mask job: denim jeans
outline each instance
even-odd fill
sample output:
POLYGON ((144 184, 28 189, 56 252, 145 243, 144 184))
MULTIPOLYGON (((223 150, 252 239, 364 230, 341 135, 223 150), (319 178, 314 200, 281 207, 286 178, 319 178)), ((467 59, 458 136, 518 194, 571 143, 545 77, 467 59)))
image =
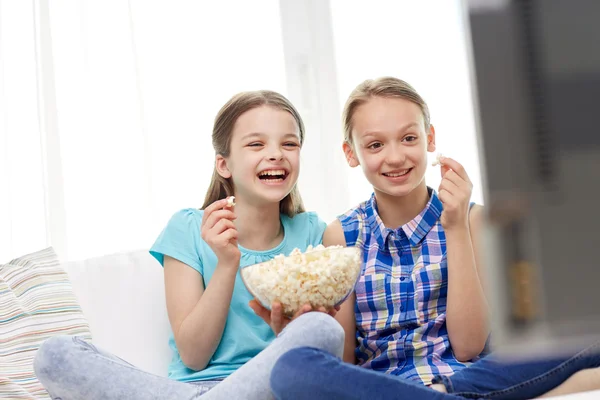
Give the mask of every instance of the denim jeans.
POLYGON ((344 331, 334 318, 322 312, 310 312, 299 317, 290 323, 276 339, 264 350, 222 381, 206 381, 190 383, 179 382, 143 371, 79 338, 68 336, 56 336, 43 343, 36 355, 34 362, 34 369, 39 380, 55 400, 110 400, 122 399, 149 400, 189 400, 201 398, 205 400, 231 400, 235 399, 254 400, 265 400, 273 398, 269 383, 272 368, 279 357, 291 349, 303 346, 315 346, 329 353, 342 355, 344 340, 344 331))
POLYGON ((448 393, 442 393, 418 383, 401 379, 397 377, 346 363, 334 356, 319 349, 307 347, 293 349, 280 357, 271 374, 271 388, 276 399, 285 400, 346 400, 361 399, 410 400, 490 399, 522 400, 537 397, 555 388, 576 372, 584 369, 600 367, 600 342, 573 354, 526 361, 512 362, 493 354, 480 360, 450 376, 436 377, 434 383, 444 384, 448 393))

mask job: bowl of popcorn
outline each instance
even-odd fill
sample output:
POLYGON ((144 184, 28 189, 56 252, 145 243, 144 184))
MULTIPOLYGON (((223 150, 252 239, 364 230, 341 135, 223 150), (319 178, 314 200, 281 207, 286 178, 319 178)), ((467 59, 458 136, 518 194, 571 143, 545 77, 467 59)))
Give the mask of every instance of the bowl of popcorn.
POLYGON ((322 307, 330 309, 341 304, 352 292, 360 274, 362 259, 360 250, 356 247, 328 246, 319 245, 315 247, 309 246, 304 253, 295 248, 289 256, 279 255, 268 261, 248 266, 241 269, 241 277, 247 289, 265 308, 270 309, 272 304, 277 301, 282 305, 284 315, 292 317, 304 304, 309 304, 315 309, 322 307))

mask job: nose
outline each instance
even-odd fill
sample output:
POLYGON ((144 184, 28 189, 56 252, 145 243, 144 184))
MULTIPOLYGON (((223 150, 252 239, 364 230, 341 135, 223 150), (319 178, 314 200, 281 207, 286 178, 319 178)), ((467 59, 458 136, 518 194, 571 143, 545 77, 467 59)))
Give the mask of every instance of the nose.
POLYGON ((269 149, 268 158, 271 161, 281 161, 283 158, 283 154, 282 149, 278 146, 273 146, 269 149))
POLYGON ((399 166, 403 165, 406 159, 406 156, 401 146, 391 145, 387 146, 387 150, 385 159, 387 164, 391 166, 399 166))

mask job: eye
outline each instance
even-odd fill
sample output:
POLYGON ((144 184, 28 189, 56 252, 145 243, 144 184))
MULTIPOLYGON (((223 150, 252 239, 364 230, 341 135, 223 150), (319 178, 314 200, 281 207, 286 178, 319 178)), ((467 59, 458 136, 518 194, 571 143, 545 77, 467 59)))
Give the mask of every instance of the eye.
POLYGON ((373 142, 368 145, 367 148, 372 149, 374 150, 379 148, 383 146, 383 144, 379 142, 373 142))
POLYGON ((404 141, 409 142, 413 142, 417 140, 418 138, 417 136, 413 135, 409 135, 404 138, 404 141))
POLYGON ((263 143, 259 142, 253 142, 246 145, 249 147, 259 147, 263 146, 263 143))
POLYGON ((299 147, 299 144, 295 142, 288 142, 284 143, 284 146, 293 148, 298 147, 299 147))

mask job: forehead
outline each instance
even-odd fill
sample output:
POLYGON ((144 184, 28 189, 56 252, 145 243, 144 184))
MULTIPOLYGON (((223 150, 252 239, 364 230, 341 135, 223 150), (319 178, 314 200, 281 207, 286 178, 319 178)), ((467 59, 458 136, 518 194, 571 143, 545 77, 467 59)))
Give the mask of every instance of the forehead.
POLYGON ((356 109, 352 118, 352 133, 360 135, 373 131, 384 132, 395 132, 410 124, 416 124, 419 130, 424 130, 424 118, 421 108, 416 104, 408 100, 397 98, 392 98, 374 97, 358 107, 356 109))
POLYGON ((287 111, 265 105, 244 112, 239 116, 234 125, 232 133, 233 139, 240 139, 249 134, 255 133, 265 135, 278 135, 282 136, 292 134, 299 136, 299 128, 297 123, 293 116, 287 111))

